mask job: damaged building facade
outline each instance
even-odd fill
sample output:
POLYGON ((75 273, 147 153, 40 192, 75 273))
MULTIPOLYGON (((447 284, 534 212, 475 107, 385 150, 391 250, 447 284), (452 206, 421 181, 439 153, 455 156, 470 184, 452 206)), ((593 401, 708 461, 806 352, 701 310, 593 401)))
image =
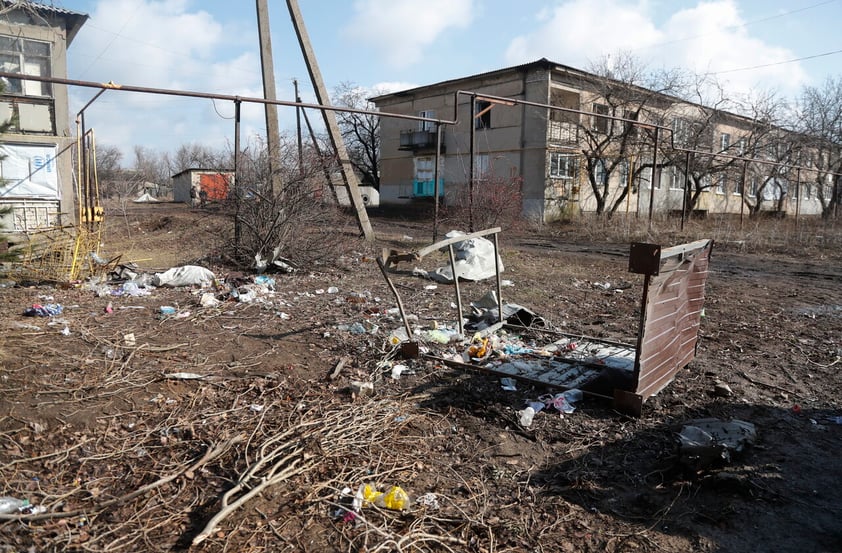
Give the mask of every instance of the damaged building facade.
MULTIPOLYGON (((447 204, 463 202, 473 165, 475 194, 506 194, 518 188, 524 217, 544 222, 582 212, 648 213, 650 206, 654 212, 739 213, 743 210, 819 214, 834 182, 829 177, 817 186, 818 179, 804 172, 799 183, 775 166, 749 163, 743 177, 743 162, 730 158, 747 157, 786 164, 793 160, 781 158, 781 145, 791 138, 765 126, 763 135, 750 119, 713 109, 542 59, 535 62, 375 97, 371 100, 381 111, 441 120, 456 120, 457 124, 442 126, 439 168, 439 197, 447 204), (656 168, 653 172, 653 125, 661 127, 656 168), (688 172, 683 148, 699 150, 711 155, 694 155, 688 172), (540 107, 545 104, 582 111, 577 113, 540 107)), ((381 204, 430 201, 434 197, 436 166, 436 122, 427 121, 410 122, 384 117, 381 121, 381 204)))
MULTIPOLYGON (((71 134, 67 87, 46 82, 3 77, 0 95, 0 120, 10 123, 0 138, 0 208, 9 208, 2 221, 4 230, 13 238, 15 233, 24 233, 72 223, 74 204, 73 168, 71 148, 76 139, 71 134)), ((0 68, 3 72, 45 77, 67 78, 67 49, 87 19, 87 15, 33 2, 2 0, 0 4, 0 68)))

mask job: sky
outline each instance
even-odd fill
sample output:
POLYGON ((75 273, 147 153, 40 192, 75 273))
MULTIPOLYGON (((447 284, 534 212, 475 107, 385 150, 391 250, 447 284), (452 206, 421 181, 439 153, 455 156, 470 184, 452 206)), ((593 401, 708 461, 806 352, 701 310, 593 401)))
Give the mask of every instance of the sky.
MULTIPOLYGON (((716 75, 733 95, 770 89, 785 97, 795 97, 804 86, 820 85, 826 78, 842 76, 842 0, 409 0, 297 0, 327 88, 331 91, 343 84, 390 92, 503 68, 543 58, 585 70, 604 57, 628 51, 650 69, 678 68, 716 75)), ((80 80, 255 97, 263 96, 255 2, 240 0, 40 0, 91 16, 68 49, 68 78, 80 80)), ((85 110, 87 126, 95 128, 98 143, 121 148, 124 166, 132 166, 135 145, 157 151, 174 151, 179 145, 197 143, 216 148, 230 148, 234 139, 233 106, 231 102, 108 91, 85 110)), ((298 79, 302 101, 316 103, 285 0, 268 0, 277 97, 283 100, 294 100, 293 80, 298 79)), ((241 132, 242 141, 265 134, 262 105, 243 104, 241 132)), ((98 91, 89 88, 71 87, 71 113, 75 113, 98 91)), ((295 109, 279 108, 281 131, 295 132, 295 109)))

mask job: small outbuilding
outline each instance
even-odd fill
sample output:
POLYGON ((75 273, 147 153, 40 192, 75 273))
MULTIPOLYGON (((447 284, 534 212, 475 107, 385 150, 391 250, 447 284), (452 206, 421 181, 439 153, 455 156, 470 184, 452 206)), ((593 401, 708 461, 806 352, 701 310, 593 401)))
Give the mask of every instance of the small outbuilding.
POLYGON ((229 191, 234 183, 234 173, 230 171, 222 171, 214 169, 188 168, 172 176, 173 200, 177 202, 191 203, 196 206, 202 198, 207 201, 219 201, 227 199, 229 191))

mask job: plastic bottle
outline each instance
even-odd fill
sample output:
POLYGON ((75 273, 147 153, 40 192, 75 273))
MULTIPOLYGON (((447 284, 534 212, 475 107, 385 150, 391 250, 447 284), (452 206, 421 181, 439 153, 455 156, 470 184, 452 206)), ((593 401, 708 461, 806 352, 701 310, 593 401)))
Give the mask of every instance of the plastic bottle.
POLYGON ((28 506, 29 504, 28 500, 22 500, 8 496, 2 496, 0 499, 0 514, 12 514, 17 513, 28 506))

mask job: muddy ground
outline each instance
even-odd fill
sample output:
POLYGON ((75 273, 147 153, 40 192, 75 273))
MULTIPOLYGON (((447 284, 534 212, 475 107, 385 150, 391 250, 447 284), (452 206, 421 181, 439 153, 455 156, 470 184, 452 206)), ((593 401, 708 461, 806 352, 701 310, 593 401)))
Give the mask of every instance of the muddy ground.
MULTIPOLYGON (((275 288, 249 303, 228 300, 215 307, 201 307, 201 290, 157 288, 147 296, 115 295, 120 284, 64 286, 42 284, 0 288, 0 495, 27 499, 47 512, 0 516, 0 551, 407 551, 534 552, 623 551, 842 552, 842 407, 842 262, 837 228, 815 238, 837 246, 753 248, 736 239, 714 247, 697 358, 634 419, 615 412, 608 401, 587 397, 573 414, 540 411, 529 429, 518 424, 518 410, 547 391, 520 382, 516 391, 503 391, 499 378, 479 371, 452 368, 429 358, 401 360, 386 338, 401 323, 390 310, 396 304, 373 259, 380 245, 411 250, 431 242, 430 222, 372 214, 378 246, 364 245, 350 226, 343 255, 289 275, 275 275, 275 288), (745 420, 757 425, 757 443, 730 463, 700 472, 688 471, 678 463, 677 433, 685 421, 704 417, 745 420), (382 490, 398 484, 414 501, 406 512, 368 505, 351 515, 343 489, 354 491, 366 483, 382 490), (23 317, 24 309, 35 304, 61 303, 64 312, 52 317, 23 317), (373 393, 358 392, 353 382, 373 383, 373 393), (409 367, 397 380, 391 376, 395 362, 409 367), (176 307, 176 315, 161 315, 163 305, 176 307), (353 323, 362 323, 367 333, 354 334, 353 323)), ((533 309, 557 331, 627 342, 634 340, 642 280, 627 272, 627 242, 570 226, 502 232, 505 298, 533 309)), ((232 273, 208 258, 223 218, 175 204, 135 207, 111 220, 104 247, 149 272, 200 260, 228 282, 249 282, 253 275, 232 273)), ((404 264, 393 277, 407 309, 425 329, 454 322, 453 289, 412 276, 404 264)), ((463 284, 462 297, 476 300, 490 288, 489 282, 463 284)), ((429 351, 438 355, 458 354, 465 346, 430 343, 429 351)), ((543 345, 545 335, 522 335, 526 344, 543 345)), ((423 267, 434 269, 444 257, 424 258, 423 267)))

